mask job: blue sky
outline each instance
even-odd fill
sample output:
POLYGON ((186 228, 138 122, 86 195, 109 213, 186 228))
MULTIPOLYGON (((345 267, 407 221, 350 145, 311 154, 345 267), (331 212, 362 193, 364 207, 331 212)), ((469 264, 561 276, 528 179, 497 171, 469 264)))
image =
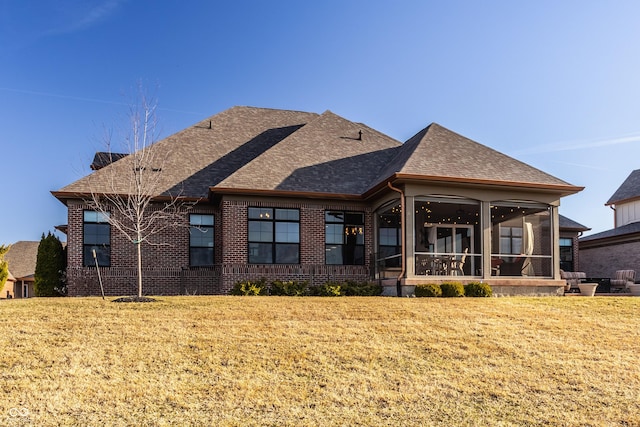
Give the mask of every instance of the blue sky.
POLYGON ((603 205, 632 170, 640 168, 640 27, 640 2, 632 1, 412 1, 239 1, 0 0, 0 137, 4 174, 0 220, 0 243, 39 239, 41 234, 66 221, 66 208, 49 193, 87 174, 94 152, 104 149, 104 130, 126 127, 127 108, 139 82, 156 94, 163 137, 236 104, 320 112, 330 110, 352 121, 363 122, 403 142, 432 121, 586 189, 562 200, 560 212, 597 232, 613 227, 612 211, 603 205))

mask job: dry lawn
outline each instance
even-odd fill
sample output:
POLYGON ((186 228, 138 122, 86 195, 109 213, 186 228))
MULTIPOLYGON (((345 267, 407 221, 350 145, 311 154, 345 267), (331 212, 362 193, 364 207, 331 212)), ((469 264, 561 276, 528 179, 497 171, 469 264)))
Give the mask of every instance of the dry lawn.
POLYGON ((162 297, 158 303, 119 304, 97 298, 0 301, 2 367, 0 371, 0 425, 141 426, 339 426, 640 426, 640 298, 523 298, 459 299, 264 297, 162 297))

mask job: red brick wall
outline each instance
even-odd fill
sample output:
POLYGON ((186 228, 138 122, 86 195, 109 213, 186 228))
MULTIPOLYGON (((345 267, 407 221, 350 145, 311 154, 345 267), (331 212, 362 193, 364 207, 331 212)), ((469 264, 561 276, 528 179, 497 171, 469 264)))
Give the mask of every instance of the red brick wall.
POLYGON ((250 201, 224 200, 221 207, 223 251, 221 277, 221 291, 226 294, 238 280, 254 280, 264 278, 269 282, 275 280, 289 280, 308 281, 312 285, 319 285, 329 281, 355 280, 360 281, 369 280, 369 260, 373 245, 373 217, 370 209, 354 203, 338 203, 324 204, 312 201, 250 201), (300 264, 290 265, 260 265, 248 264, 247 223, 247 211, 249 206, 300 209, 300 264), (325 265, 325 213, 327 209, 365 212, 365 248, 366 264, 362 266, 325 265))
MULTIPOLYGON (((143 245, 143 294, 150 295, 203 294, 226 294, 237 281, 264 278, 268 280, 307 280, 313 286, 329 281, 356 280, 361 281, 369 279, 369 259, 373 249, 373 216, 370 209, 356 203, 338 203, 324 204, 313 201, 262 201, 258 202, 222 200, 220 211, 208 206, 199 206, 189 212, 194 213, 213 213, 215 217, 215 266, 205 268, 189 268, 189 242, 188 213, 184 213, 184 222, 181 227, 168 229, 153 237, 150 244, 143 245), (247 222, 247 210, 249 206, 257 206, 300 209, 300 264, 290 265, 248 265, 247 222), (324 218, 326 209, 365 212, 365 246, 366 266, 325 265, 325 229, 324 218)), ((68 206, 68 268, 67 275, 70 295, 97 295, 101 292, 95 267, 82 267, 82 242, 83 210, 89 208, 80 201, 69 201, 68 206)), ((105 293, 109 295, 137 295, 137 274, 136 247, 113 226, 111 232, 111 267, 102 267, 101 272, 105 293)))
MULTIPOLYGON (((219 293, 220 267, 189 268, 189 242, 188 213, 183 213, 183 224, 176 228, 168 228, 149 238, 149 243, 142 244, 143 270, 143 293, 148 295, 205 294, 219 293)), ((90 208, 81 201, 68 201, 68 213, 67 254, 68 258, 67 275, 69 294, 73 296, 88 295, 99 295, 101 292, 96 267, 83 267, 83 211, 90 208)), ((137 295, 137 257, 136 246, 112 225, 111 230, 111 266, 100 269, 105 295, 137 295)), ((217 214, 212 207, 196 207, 189 213, 198 213, 217 214)), ((220 261, 220 252, 216 252, 216 262, 220 261)), ((216 238, 219 234, 218 226, 216 222, 216 238)))

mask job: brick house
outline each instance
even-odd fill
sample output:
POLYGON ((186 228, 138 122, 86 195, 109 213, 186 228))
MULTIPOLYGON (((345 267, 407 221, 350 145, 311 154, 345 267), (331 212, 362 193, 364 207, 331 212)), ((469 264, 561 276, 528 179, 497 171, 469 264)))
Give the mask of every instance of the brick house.
POLYGON ((611 207, 614 219, 614 228, 605 231, 580 238, 579 243, 580 256, 582 260, 583 268, 589 277, 604 278, 613 278, 617 270, 635 270, 640 273, 640 169, 632 172, 608 200, 605 205, 611 207))
POLYGON ((35 274, 39 241, 19 241, 12 244, 4 257, 8 264, 9 273, 9 277, 0 291, 0 299, 19 298, 27 298, 35 296, 34 290, 35 274))
MULTIPOLYGON (((157 157, 165 159, 157 168, 163 190, 157 196, 158 205, 177 194, 196 203, 184 217, 184 227, 168 231, 156 238, 166 245, 145 247, 145 294, 224 294, 239 280, 262 278, 304 280, 316 286, 329 280, 381 280, 386 294, 409 293, 415 284, 451 280, 488 282, 497 294, 558 294, 565 283, 559 278, 559 198, 583 190, 433 123, 403 143, 360 123, 351 122, 327 110, 323 114, 234 106, 152 145, 157 157)), ((126 192, 126 183, 111 182, 130 166, 127 156, 101 163, 95 172, 53 193, 68 209, 67 239, 68 251, 68 285, 71 296, 100 293, 91 251, 96 249, 107 294, 118 295, 135 293, 135 248, 85 203, 91 190, 126 192)))

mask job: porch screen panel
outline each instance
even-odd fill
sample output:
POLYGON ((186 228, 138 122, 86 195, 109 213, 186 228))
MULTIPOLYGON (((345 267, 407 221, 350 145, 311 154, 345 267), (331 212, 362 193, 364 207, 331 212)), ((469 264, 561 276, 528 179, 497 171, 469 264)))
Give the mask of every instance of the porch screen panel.
POLYGON ((425 196, 416 198, 415 205, 415 222, 414 237, 415 275, 475 276, 480 275, 482 265, 481 242, 480 203, 475 200, 452 196, 425 196))
POLYGON ((493 276, 552 277, 552 261, 553 228, 551 218, 551 209, 549 205, 524 202, 503 201, 491 203, 491 219, 492 223, 491 232, 491 263, 493 276))

